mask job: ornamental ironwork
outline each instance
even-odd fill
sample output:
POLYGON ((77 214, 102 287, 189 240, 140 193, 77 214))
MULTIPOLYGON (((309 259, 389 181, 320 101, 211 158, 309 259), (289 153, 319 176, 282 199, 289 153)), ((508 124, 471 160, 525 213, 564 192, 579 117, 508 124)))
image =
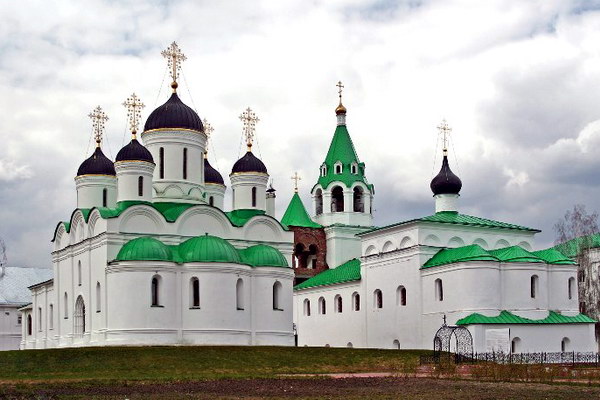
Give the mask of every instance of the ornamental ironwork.
POLYGON ((447 325, 445 315, 443 324, 436 333, 433 341, 434 351, 434 357, 438 356, 442 353, 449 353, 451 350, 451 343, 454 338, 455 341, 455 354, 463 356, 472 356, 473 352, 473 341, 471 333, 467 328, 460 326, 451 326, 447 325))

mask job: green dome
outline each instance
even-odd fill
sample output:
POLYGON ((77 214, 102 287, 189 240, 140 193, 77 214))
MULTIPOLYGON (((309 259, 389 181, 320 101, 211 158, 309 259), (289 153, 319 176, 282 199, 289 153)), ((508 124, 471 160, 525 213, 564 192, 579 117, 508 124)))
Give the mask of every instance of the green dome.
POLYGON ((267 245, 255 245, 239 251, 241 254, 244 262, 253 266, 258 267, 264 266, 269 267, 288 267, 288 262, 281 252, 275 248, 267 245))
POLYGON ((160 241, 151 237, 142 237, 132 240, 123 245, 116 258, 117 261, 170 261, 172 258, 171 250, 164 244, 160 241))
POLYGON ((184 242, 179 245, 179 254, 183 262, 219 262, 242 263, 239 253, 230 243, 223 239, 215 236, 206 235, 192 238, 184 242))

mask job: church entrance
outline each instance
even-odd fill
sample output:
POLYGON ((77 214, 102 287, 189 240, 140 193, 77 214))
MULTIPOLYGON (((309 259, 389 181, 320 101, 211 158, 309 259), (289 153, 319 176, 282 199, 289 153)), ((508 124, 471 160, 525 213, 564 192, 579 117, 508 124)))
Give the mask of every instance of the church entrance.
POLYGON ((84 301, 81 294, 77 299, 75 306, 74 321, 74 337, 83 337, 85 330, 85 306, 84 301))

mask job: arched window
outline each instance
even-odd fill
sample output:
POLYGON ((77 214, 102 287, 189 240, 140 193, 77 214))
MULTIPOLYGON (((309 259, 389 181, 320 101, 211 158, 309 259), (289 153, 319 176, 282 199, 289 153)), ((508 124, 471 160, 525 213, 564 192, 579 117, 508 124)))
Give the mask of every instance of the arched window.
POLYGON ((351 166, 351 173, 353 174, 357 174, 357 166, 354 162, 351 166))
POLYGON ((49 305, 48 318, 49 330, 52 330, 53 328, 53 304, 51 304, 49 305))
POLYGON ((374 308, 378 309, 382 309, 383 305, 383 299, 382 292, 380 289, 376 289, 374 292, 374 308))
POLYGON ((103 207, 107 207, 107 190, 105 187, 102 192, 102 205, 103 207))
POLYGON ((32 334, 32 318, 30 313, 27 317, 27 333, 30 337, 32 334))
POLYGON ((569 338, 565 337, 564 337, 561 342, 561 352, 566 352, 571 351, 570 340, 569 338))
POLYGON ((332 191, 331 204, 331 211, 334 212, 343 212, 344 210, 344 196, 342 187, 339 186, 335 186, 332 191))
POLYGON ((74 335, 77 337, 82 337, 84 334, 86 329, 85 318, 85 306, 84 301, 82 296, 78 296, 75 304, 74 323, 74 335))
POLYGON ((188 164, 187 155, 188 155, 187 148, 184 148, 183 151, 183 161, 182 170, 183 168, 182 175, 183 179, 186 180, 187 178, 187 162, 188 164))
POLYGON ((348 342, 346 346, 348 348, 353 348, 353 344, 350 342, 348 342))
POLYGON ((100 282, 97 282, 96 287, 96 311, 97 313, 101 312, 101 287, 100 282))
POLYGON ((323 212, 323 196, 322 191, 321 189, 317 189, 315 193, 315 209, 316 215, 321 215, 323 212))
POLYGON ((42 330, 42 308, 40 307, 38 307, 38 331, 41 332, 42 330))
POLYGON ((164 159, 164 149, 162 146, 159 150, 159 175, 160 179, 164 179, 164 175, 165 169, 164 164, 165 166, 164 159))
POLYGON ((244 310, 244 283, 243 281, 240 277, 237 281, 236 286, 236 306, 237 310, 244 310))
POLYGON ((568 299, 573 299, 575 291, 575 278, 571 277, 568 281, 568 299))
POLYGON ((352 302, 353 306, 352 306, 354 311, 360 311, 360 295, 356 292, 354 292, 352 296, 352 302))
POLYGON ((64 310, 64 319, 68 319, 68 314, 69 316, 68 309, 68 296, 66 292, 64 294, 64 302, 63 306, 64 310))
POLYGON ((340 295, 336 295, 334 299, 335 311, 337 313, 342 313, 343 309, 343 305, 342 298, 340 295))
POLYGON ((397 289, 396 293, 397 295, 397 305, 400 306, 406 306, 406 288, 403 286, 399 286, 397 289))
POLYGON ((353 190, 353 208, 354 212, 364 212, 363 192, 363 188, 356 186, 353 190))
POLYGON ((314 244, 310 244, 308 250, 307 268, 317 269, 317 259, 318 247, 314 244))
POLYGON ((538 291, 538 285, 539 279, 537 275, 532 275, 530 281, 530 294, 531 298, 536 298, 538 291))
POLYGON ((511 342, 511 353, 518 353, 520 350, 521 340, 519 337, 515 337, 511 342))
POLYGON ((78 275, 78 286, 81 286, 82 284, 82 270, 81 261, 78 261, 77 273, 78 275))
POLYGON ((397 339, 393 341, 393 349, 401 350, 400 349, 400 344, 399 339, 398 341, 397 339))
POLYGON ((282 284, 278 281, 276 281, 273 285, 273 310, 283 311, 282 296, 282 284))
POLYGON ((155 307, 160 306, 160 276, 157 275, 152 278, 151 283, 151 306, 155 307))
POLYGON ((337 162, 339 163, 336 163, 334 167, 335 169, 335 174, 341 174, 342 172, 342 167, 341 163, 337 162))
POLYGON ((326 313, 326 303, 324 297, 320 297, 318 301, 318 308, 319 314, 325 315, 326 313))
POLYGON ((321 167, 321 176, 326 176, 327 172, 327 167, 324 163, 321 167))
POLYGON ((215 197, 211 196, 209 198, 209 204, 210 206, 214 206, 214 198, 215 197))
POLYGON ((438 279, 435 280, 435 297, 437 301, 443 301, 444 297, 443 289, 443 285, 442 280, 438 278, 438 279))
POLYGON ((196 277, 192 277, 190 281, 190 307, 193 308, 199 308, 200 306, 200 292, 199 279, 196 277))
POLYGON ((257 201, 257 188, 253 186, 251 196, 252 203, 252 207, 256 207, 257 201))
POLYGON ((310 316, 311 314, 311 308, 310 301, 309 299, 305 299, 303 303, 304 315, 306 316, 310 316))
POLYGON ((138 196, 141 197, 143 196, 143 184, 144 186, 143 178, 144 177, 140 176, 138 178, 138 196))

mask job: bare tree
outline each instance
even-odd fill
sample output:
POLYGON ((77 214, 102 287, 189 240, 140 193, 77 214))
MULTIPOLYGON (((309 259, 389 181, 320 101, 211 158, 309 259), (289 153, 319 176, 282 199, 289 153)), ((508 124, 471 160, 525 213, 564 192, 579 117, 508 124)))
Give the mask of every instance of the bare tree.
POLYGON ((600 317, 600 288, 598 283, 597 274, 593 267, 593 261, 597 261, 598 256, 597 251, 591 249, 597 247, 598 243, 594 241, 596 235, 600 230, 598 224, 598 213, 594 211, 593 213, 588 214, 584 205, 578 204, 571 210, 566 211, 565 215, 554 225, 556 236, 555 241, 557 245, 564 244, 564 248, 569 256, 574 256, 578 265, 578 280, 580 307, 580 311, 595 318, 600 317))
POLYGON ((7 252, 6 245, 3 239, 0 236, 0 273, 2 273, 4 268, 7 264, 7 252))

